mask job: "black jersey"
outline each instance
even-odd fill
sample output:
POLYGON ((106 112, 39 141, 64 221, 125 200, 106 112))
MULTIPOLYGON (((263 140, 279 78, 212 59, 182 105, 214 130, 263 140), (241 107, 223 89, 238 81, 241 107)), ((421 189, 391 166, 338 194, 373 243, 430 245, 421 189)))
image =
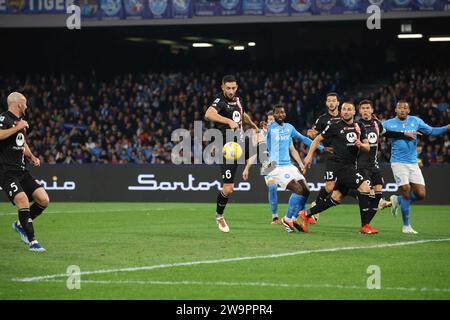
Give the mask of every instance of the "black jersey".
MULTIPOLYGON (((312 129, 316 130, 319 133, 323 132, 327 126, 328 124, 332 123, 337 122, 341 119, 339 115, 338 115, 335 117, 331 115, 327 112, 328 113, 323 114, 317 118, 315 123, 312 129)), ((329 146, 327 145, 326 145, 326 141, 324 146, 329 146)))
MULTIPOLYGON (((0 166, 3 171, 12 170, 18 170, 22 171, 25 170, 24 149, 25 151, 25 129, 22 129, 6 139, 0 141, 0 166)), ((7 111, 0 115, 0 130, 4 130, 9 129, 15 126, 17 122, 22 119, 17 117, 12 113, 7 111)))
POLYGON ((356 121, 351 124, 348 124, 342 120, 340 121, 329 123, 321 134, 324 139, 328 140, 329 145, 333 148, 334 160, 338 165, 348 165, 355 166, 359 151, 359 148, 355 146, 355 141, 360 140, 367 139, 366 131, 364 126, 360 126, 356 121))
MULTIPOLYGON (((316 130, 319 134, 324 131, 328 124, 332 123, 337 122, 341 119, 339 115, 335 117, 331 115, 330 115, 328 111, 327 113, 321 115, 317 118, 315 123, 312 129, 316 130)), ((330 166, 333 166, 332 162, 335 160, 334 154, 328 153, 330 152, 326 152, 322 154, 323 160, 327 163, 328 167, 326 171, 332 171, 330 166)), ((326 147, 330 147, 331 146, 329 142, 329 141, 326 140, 321 143, 326 147)))
POLYGON ((370 152, 361 152, 358 157, 357 162, 357 167, 365 169, 374 167, 379 168, 378 162, 379 152, 379 146, 382 133, 383 127, 380 121, 376 119, 367 120, 361 119, 357 122, 361 127, 365 127, 368 141, 370 146, 370 152))
MULTIPOLYGON (((241 99, 237 96, 231 101, 227 98, 222 93, 215 99, 211 105, 214 108, 218 111, 218 114, 222 116, 232 120, 237 123, 242 134, 243 128, 243 115, 246 111, 241 99)), ((214 122, 214 126, 218 129, 222 131, 225 138, 226 136, 226 130, 231 128, 226 124, 218 123, 214 122)))

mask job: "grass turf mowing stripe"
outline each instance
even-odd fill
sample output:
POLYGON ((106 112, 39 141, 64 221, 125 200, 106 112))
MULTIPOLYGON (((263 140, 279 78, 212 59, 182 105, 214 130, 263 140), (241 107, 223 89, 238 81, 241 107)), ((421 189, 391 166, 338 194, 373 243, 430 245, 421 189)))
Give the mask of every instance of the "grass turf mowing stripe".
MULTIPOLYGON (((363 246, 341 247, 322 249, 310 250, 306 250, 291 252, 276 254, 256 256, 251 256, 221 259, 186 262, 148 266, 113 269, 98 270, 82 272, 78 275, 103 274, 121 272, 128 272, 150 270, 169 268, 184 266, 188 266, 206 264, 214 264, 249 260, 264 259, 270 259, 291 256, 315 253, 333 252, 366 249, 373 249, 393 247, 403 246, 436 242, 441 242, 450 241, 450 238, 445 238, 441 239, 428 239, 413 241, 380 244, 369 246, 363 246)), ((36 282, 49 279, 53 279, 67 277, 67 274, 54 274, 52 275, 48 275, 23 278, 14 278, 10 281, 21 282, 36 282)))

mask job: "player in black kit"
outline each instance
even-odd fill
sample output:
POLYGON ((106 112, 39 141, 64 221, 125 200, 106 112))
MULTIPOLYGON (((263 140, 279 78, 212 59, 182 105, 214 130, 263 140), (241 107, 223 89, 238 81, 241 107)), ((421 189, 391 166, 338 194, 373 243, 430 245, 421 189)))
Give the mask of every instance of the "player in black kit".
MULTIPOLYGON (((243 126, 243 122, 255 129, 257 134, 260 130, 252 121, 247 113, 244 105, 240 97, 236 96, 236 92, 238 88, 237 79, 231 75, 227 75, 223 77, 221 86, 222 92, 213 102, 207 110, 205 114, 205 119, 209 121, 213 121, 217 129, 221 130, 224 138, 224 144, 227 143, 226 138, 226 129, 238 130, 241 134, 238 142, 244 146, 243 126)), ((234 179, 238 164, 235 162, 229 164, 224 158, 221 167, 223 186, 222 190, 218 192, 216 212, 216 221, 220 230, 224 232, 229 232, 229 228, 224 219, 223 213, 228 200, 234 189, 234 179)), ((244 148, 245 157, 248 158, 247 148, 244 148)))
MULTIPOLYGON (((326 104, 328 109, 327 113, 324 114, 318 117, 312 129, 307 130, 307 136, 313 140, 326 128, 329 123, 333 123, 341 120, 339 109, 339 101, 337 93, 331 92, 326 95, 326 104)), ((335 186, 335 181, 336 179, 334 171, 335 162, 334 159, 334 155, 331 153, 324 153, 325 161, 325 173, 324 177, 325 183, 325 187, 321 188, 317 197, 315 203, 326 198, 328 194, 332 192, 335 186)), ((324 146, 327 148, 330 144, 326 141, 324 141, 324 146)))
POLYGON ((360 153, 357 162, 357 169, 362 172, 365 177, 369 178, 374 192, 375 201, 378 205, 378 209, 382 209, 391 206, 391 202, 387 201, 382 198, 382 188, 384 184, 384 180, 380 171, 378 161, 380 155, 379 150, 381 135, 387 138, 414 139, 414 134, 409 132, 395 132, 387 131, 383 128, 382 124, 373 114, 374 111, 372 102, 369 100, 362 100, 359 104, 359 113, 361 117, 358 123, 366 128, 368 140, 370 147, 370 153, 360 153))
POLYGON ((34 156, 26 142, 26 130, 28 127, 28 123, 22 119, 27 108, 26 99, 23 95, 17 92, 13 92, 7 97, 8 110, 0 115, 0 152, 1 186, 10 200, 18 209, 19 220, 13 223, 13 229, 17 231, 25 243, 29 245, 29 251, 41 252, 45 250, 36 239, 34 234, 33 221, 42 213, 49 203, 49 197, 44 189, 28 171, 25 167, 25 157, 29 158, 34 166, 40 166, 40 159, 34 156), (34 201, 33 205, 30 207, 29 201, 34 201))
POLYGON ((347 194, 349 189, 356 189, 358 192, 358 197, 361 219, 361 224, 360 233, 369 234, 379 233, 377 229, 372 228, 369 224, 376 212, 376 207, 370 197, 370 183, 356 168, 356 161, 360 152, 369 152, 370 148, 365 128, 354 121, 354 117, 356 112, 354 105, 350 103, 344 103, 341 108, 341 120, 333 123, 328 124, 324 131, 315 138, 304 161, 306 167, 310 166, 314 152, 321 141, 328 140, 335 154, 335 164, 334 171, 336 178, 336 184, 334 190, 324 201, 320 201, 305 214, 303 211, 301 215, 302 221, 302 227, 306 233, 308 230, 308 218, 331 207, 339 204, 343 197, 347 194))

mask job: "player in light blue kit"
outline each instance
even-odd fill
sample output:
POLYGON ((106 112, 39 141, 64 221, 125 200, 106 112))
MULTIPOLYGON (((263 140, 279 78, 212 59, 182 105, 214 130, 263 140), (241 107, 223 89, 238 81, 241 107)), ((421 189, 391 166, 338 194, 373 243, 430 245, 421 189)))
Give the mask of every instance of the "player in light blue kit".
MULTIPOLYGON (((268 126, 273 122, 275 122, 273 109, 267 113, 267 123, 263 122, 260 123, 261 129, 258 135, 258 145, 260 156, 260 160, 264 167, 269 164, 268 158, 267 141, 268 126)), ((268 199, 272 214, 272 220, 271 224, 277 225, 279 220, 278 215, 278 195, 277 197, 278 186, 277 182, 266 175, 264 175, 265 181, 268 188, 268 199)), ((248 180, 249 172, 250 168, 257 159, 257 155, 255 154, 248 160, 243 172, 243 180, 248 180)), ((299 166, 300 168, 302 165, 300 155, 292 143, 291 144, 289 150, 292 157, 299 166)), ((300 134, 299 138, 300 142, 308 146, 312 145, 312 140, 304 135, 300 134)), ((300 210, 307 210, 306 205, 295 212, 293 217, 296 221, 300 210)), ((310 218, 310 223, 314 225, 319 217, 314 216, 310 218)), ((320 144, 318 148, 320 151, 324 151, 324 146, 320 144)), ((265 170, 270 170, 270 168, 266 166, 265 170)))
MULTIPOLYGON (((267 179, 272 180, 284 190, 288 189, 293 192, 290 197, 286 216, 282 218, 282 223, 288 232, 293 232, 295 227, 298 231, 303 231, 300 225, 294 217, 305 205, 310 192, 307 186, 306 180, 298 168, 291 164, 290 155, 290 147, 294 138, 302 141, 305 137, 298 132, 290 123, 284 123, 286 114, 283 106, 279 105, 274 107, 274 117, 275 121, 268 125, 267 136, 267 145, 269 153, 269 162, 276 162, 276 167, 267 174, 267 179)), ((305 169, 300 158, 299 164, 302 170, 305 169)))
MULTIPOLYGON (((400 189, 401 196, 392 195, 390 199, 392 203, 392 212, 395 217, 399 208, 401 208, 403 223, 403 227, 402 232, 409 234, 418 234, 411 226, 409 218, 410 214, 410 206, 412 201, 420 200, 424 198, 426 194, 425 183, 422 173, 418 165, 417 156, 417 140, 397 139, 393 139, 392 143, 391 158, 391 166, 395 180, 400 189)), ((418 133, 428 135, 438 136, 450 131, 450 125, 437 128, 429 126, 420 118, 413 116, 409 116, 410 108, 406 101, 402 100, 398 102, 395 110, 397 117, 383 122, 383 126, 387 131, 402 132, 412 132, 415 139, 418 133)))

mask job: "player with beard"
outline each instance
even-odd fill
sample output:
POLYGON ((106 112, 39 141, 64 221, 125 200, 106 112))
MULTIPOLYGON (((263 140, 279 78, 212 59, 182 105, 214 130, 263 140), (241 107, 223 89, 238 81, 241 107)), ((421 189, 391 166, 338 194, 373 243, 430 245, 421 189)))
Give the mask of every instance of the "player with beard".
MULTIPOLYGON (((277 225, 279 221, 278 212, 278 194, 277 196, 278 186, 277 181, 273 179, 267 174, 276 167, 276 163, 272 165, 269 160, 267 141, 268 126, 275 121, 273 111, 269 111, 267 114, 267 123, 262 120, 260 124, 261 130, 258 136, 258 153, 249 158, 243 172, 243 179, 248 181, 249 171, 251 167, 257 159, 259 155, 259 162, 263 164, 260 174, 264 175, 265 181, 268 188, 268 198, 272 214, 272 220, 271 224, 277 225)), ((300 155, 292 142, 289 148, 290 154, 302 171, 303 165, 300 155)), ((299 141, 310 147, 312 141, 310 138, 306 137, 299 133, 299 141)), ((295 211, 293 218, 294 226, 301 232, 299 225, 297 223, 298 211, 295 211)), ((310 224, 316 224, 316 218, 310 218, 310 224)), ((325 148, 320 144, 318 148, 321 152, 325 148)), ((299 210, 306 210, 306 202, 303 207, 299 210)))
MULTIPOLYGON (((337 93, 331 92, 327 94, 326 99, 327 113, 324 114, 318 117, 312 129, 307 130, 307 136, 312 139, 315 139, 320 133, 324 131, 328 124, 340 121, 341 120, 339 110, 339 99, 337 93)), ((335 181, 336 179, 334 171, 335 162, 335 158, 333 154, 329 153, 328 155, 324 155, 325 167, 325 175, 324 173, 325 186, 321 188, 317 197, 315 201, 312 205, 314 206, 318 201, 323 200, 332 192, 335 186, 335 181)), ((328 142, 323 141, 325 148, 330 146, 328 142)))
MULTIPOLYGON (((310 192, 309 191, 305 178, 295 166, 291 164, 290 155, 290 147, 294 138, 301 141, 307 138, 302 135, 290 124, 284 122, 286 115, 283 105, 277 105, 274 109, 274 122, 269 124, 267 132, 267 146, 269 154, 269 161, 275 164, 274 168, 267 175, 267 179, 272 181, 284 190, 289 189, 292 193, 289 200, 288 209, 286 215, 282 220, 283 225, 289 233, 295 230, 303 231, 296 218, 294 218, 295 214, 301 210, 305 205, 310 192)), ((295 160, 297 160, 302 171, 304 167, 300 158, 295 160)), ((246 177, 248 178, 248 169, 246 177)))
POLYGON ((373 191, 373 206, 376 206, 381 209, 391 206, 391 202, 387 201, 382 198, 382 188, 384 184, 384 180, 381 173, 378 162, 379 156, 379 147, 382 135, 387 138, 397 138, 412 139, 414 138, 412 133, 407 133, 388 131, 384 129, 382 124, 373 114, 374 111, 372 102, 369 100, 362 100, 359 104, 359 113, 361 118, 358 122, 360 126, 364 126, 367 132, 368 141, 370 146, 370 152, 361 152, 357 160, 357 167, 358 171, 362 172, 362 175, 370 180, 373 191))
MULTIPOLYGON (((227 141, 227 129, 235 130, 239 131, 238 143, 244 146, 244 152, 246 159, 248 156, 244 138, 243 129, 244 123, 252 127, 258 133, 259 129, 252 121, 250 117, 246 112, 246 108, 242 102, 241 98, 236 95, 238 87, 237 80, 233 75, 227 75, 223 77, 221 86, 222 92, 213 102, 210 107, 206 110, 205 119, 213 122, 216 128, 222 131, 223 139, 223 145, 232 141, 227 141)), ((223 186, 222 190, 218 192, 217 198, 216 215, 216 222, 219 228, 223 232, 229 232, 230 230, 224 218, 224 210, 229 198, 234 190, 234 180, 236 171, 238 166, 237 162, 229 163, 223 157, 221 167, 223 186)))
POLYGON ((7 98, 8 110, 0 115, 0 155, 1 177, 1 186, 11 202, 18 208, 18 221, 13 223, 13 229, 18 232, 23 242, 29 245, 29 251, 42 252, 46 250, 36 241, 33 222, 45 209, 49 203, 49 198, 45 190, 29 172, 25 166, 25 157, 29 158, 34 166, 40 166, 40 160, 33 155, 26 141, 26 128, 28 128, 28 123, 23 118, 27 109, 26 98, 21 94, 17 92, 13 92, 7 98), (30 201, 34 201, 30 208, 30 201))
MULTIPOLYGON (((391 146, 391 166, 395 180, 400 189, 401 195, 395 195, 391 196, 392 208, 392 212, 396 217, 398 209, 401 209, 403 223, 402 232, 406 234, 417 234, 418 232, 413 229, 410 223, 410 209, 411 203, 425 198, 426 192, 425 181, 417 161, 417 140, 393 139, 391 146)), ((383 122, 383 126, 386 130, 405 133, 412 133, 415 138, 417 134, 436 136, 442 135, 450 131, 450 125, 439 127, 432 127, 427 124, 421 119, 415 116, 410 116, 410 107, 407 101, 401 99, 397 104, 395 109, 396 117, 383 122)))
POLYGON ((335 155, 334 162, 335 160, 334 172, 336 176, 336 184, 332 193, 323 201, 318 202, 316 205, 306 212, 302 212, 300 215, 304 232, 308 232, 308 218, 333 206, 338 205, 345 195, 347 195, 349 189, 357 189, 361 220, 360 234, 375 234, 379 231, 373 228, 369 224, 376 213, 376 208, 373 207, 373 201, 370 200, 370 183, 356 168, 356 161, 360 152, 369 152, 370 148, 365 127, 362 127, 353 120, 356 112, 353 103, 343 103, 341 110, 341 120, 328 124, 322 133, 315 138, 304 161, 305 167, 309 168, 311 164, 312 158, 317 147, 323 140, 328 140, 333 149, 335 155))

